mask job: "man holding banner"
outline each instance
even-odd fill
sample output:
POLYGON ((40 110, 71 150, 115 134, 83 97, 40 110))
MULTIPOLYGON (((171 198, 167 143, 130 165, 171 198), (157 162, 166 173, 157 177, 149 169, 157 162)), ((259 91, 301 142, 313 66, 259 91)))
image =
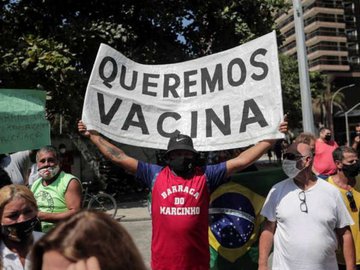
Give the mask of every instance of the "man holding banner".
MULTIPOLYGON (((196 158, 197 152, 193 147, 192 139, 188 136, 179 134, 170 139, 166 155, 168 166, 162 167, 137 160, 127 155, 120 149, 107 141, 96 131, 88 131, 85 125, 80 121, 78 125, 79 130, 84 136, 88 137, 107 158, 124 169, 135 175, 152 190, 152 205, 151 209, 153 230, 152 249, 152 269, 209 269, 208 224, 209 191, 215 190, 220 184, 224 183, 233 172, 241 170, 250 165, 263 155, 273 144, 275 140, 264 140, 245 151, 235 158, 215 165, 202 167, 196 166, 196 158)), ((282 132, 287 132, 287 123, 283 122, 278 129, 282 132)))
POLYGON ((230 175, 249 166, 262 156, 287 130, 287 122, 283 120, 281 88, 275 31, 264 36, 232 49, 209 56, 181 63, 162 65, 144 65, 136 63, 108 46, 101 44, 89 81, 84 102, 82 120, 78 124, 79 131, 91 140, 106 158, 134 175, 149 187, 152 192, 152 269, 197 270, 209 269, 208 215, 210 193, 227 180, 230 175), (115 141, 139 147, 148 147, 156 149, 167 149, 166 156, 167 166, 163 167, 143 162, 129 156, 125 152, 102 137, 102 135, 115 141), (256 144, 233 159, 211 166, 197 166, 197 151, 215 151, 247 146, 256 144))

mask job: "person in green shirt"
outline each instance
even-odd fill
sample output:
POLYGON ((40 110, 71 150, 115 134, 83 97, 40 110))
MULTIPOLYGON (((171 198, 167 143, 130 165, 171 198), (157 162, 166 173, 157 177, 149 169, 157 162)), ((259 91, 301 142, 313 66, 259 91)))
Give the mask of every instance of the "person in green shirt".
POLYGON ((41 228, 42 232, 47 232, 54 227, 57 222, 66 219, 74 214, 81 209, 82 189, 81 184, 78 178, 70 174, 61 171, 59 164, 59 156, 55 147, 47 146, 42 148, 37 152, 36 159, 39 174, 40 178, 35 181, 31 187, 31 190, 34 194, 39 208, 39 212, 38 216, 41 221, 41 228))

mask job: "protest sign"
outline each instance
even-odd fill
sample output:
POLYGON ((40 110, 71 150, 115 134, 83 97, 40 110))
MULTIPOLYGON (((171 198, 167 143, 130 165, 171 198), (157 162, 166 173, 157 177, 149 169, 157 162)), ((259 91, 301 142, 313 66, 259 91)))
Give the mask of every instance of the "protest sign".
POLYGON ((35 90, 13 89, 0 89, 0 153, 7 153, 19 151, 36 149, 50 144, 50 126, 48 122, 45 118, 45 104, 46 92, 35 90))
POLYGON ((101 43, 88 84, 83 109, 82 118, 88 129, 94 129, 113 140, 131 145, 161 149, 166 149, 169 137, 178 132, 191 136, 198 151, 209 151, 243 147, 265 139, 284 138, 278 130, 283 114, 276 36, 273 32, 240 46, 212 55, 180 63, 160 65, 144 65, 135 62, 108 46, 101 43))

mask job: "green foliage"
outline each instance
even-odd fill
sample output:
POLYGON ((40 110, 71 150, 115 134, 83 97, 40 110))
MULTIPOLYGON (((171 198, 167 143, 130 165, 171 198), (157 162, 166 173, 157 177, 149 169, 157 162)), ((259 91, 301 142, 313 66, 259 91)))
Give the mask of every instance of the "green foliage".
POLYGON ((280 68, 281 80, 283 95, 283 102, 284 112, 288 114, 289 124, 290 128, 296 128, 301 126, 301 121, 302 117, 301 112, 301 101, 299 81, 298 68, 297 63, 294 59, 284 55, 279 55, 280 64, 280 68))
POLYGON ((326 87, 326 83, 328 79, 326 75, 317 73, 317 83, 313 89, 312 88, 313 94, 313 110, 316 122, 329 127, 331 124, 331 119, 329 119, 333 117, 330 111, 335 107, 343 111, 346 107, 345 102, 344 103, 345 98, 344 93, 340 92, 334 96, 334 92, 339 89, 333 89, 331 92, 331 89, 326 87))
POLYGON ((184 17, 190 22, 181 32, 185 39, 185 43, 188 49, 187 52, 191 55, 196 57, 210 54, 225 50, 246 42, 254 38, 270 32, 274 29, 274 19, 273 14, 285 8, 286 1, 260 1, 256 0, 250 1, 246 0, 234 1, 229 1, 219 0, 217 1, 189 1, 185 7, 186 13, 184 17))
MULTIPOLYGON (((289 126, 293 129, 297 128, 302 129, 302 119, 301 96, 299 80, 298 65, 296 60, 292 58, 285 55, 280 55, 279 58, 280 62, 281 84, 282 84, 284 112, 289 114, 289 126)), ((325 110, 324 105, 324 99, 329 100, 325 93, 326 85, 326 76, 318 72, 309 72, 310 87, 312 98, 313 106, 313 110, 315 117, 317 123, 322 117, 323 111, 320 110, 325 110)))
POLYGON ((38 88, 46 90, 50 98, 47 104, 47 109, 49 116, 60 114, 64 116, 70 127, 75 129, 75 122, 80 116, 86 86, 100 43, 106 43, 133 60, 145 64, 159 64, 183 61, 226 50, 274 30, 274 20, 273 15, 286 7, 286 0, 253 0, 227 1, 223 0, 197 1, 166 1, 162 0, 148 1, 110 0, 106 1, 92 0, 64 1, 46 0, 2 0, 0 4, 0 52, 3 57, 0 60, 0 87, 15 88, 38 88))
POLYGON ((49 100, 47 105, 49 115, 56 113, 70 114, 73 112, 70 107, 76 105, 76 100, 73 99, 74 95, 69 88, 73 89, 77 87, 79 76, 76 71, 75 63, 76 63, 75 55, 68 49, 66 45, 51 38, 47 39, 29 34, 21 36, 18 41, 18 46, 14 48, 9 48, 5 53, 3 47, 0 47, 0 52, 4 54, 0 63, 0 67, 2 75, 2 83, 9 88, 38 88, 48 90, 49 100))

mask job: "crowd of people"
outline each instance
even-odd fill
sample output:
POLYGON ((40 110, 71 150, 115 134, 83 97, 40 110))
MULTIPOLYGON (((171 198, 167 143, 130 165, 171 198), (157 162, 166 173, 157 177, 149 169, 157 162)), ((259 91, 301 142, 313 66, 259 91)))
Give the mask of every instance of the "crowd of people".
MULTIPOLYGON (((197 163, 198 152, 194 147, 191 137, 183 134, 177 134, 169 139, 167 151, 164 156, 164 165, 151 164, 135 159, 93 130, 88 130, 83 122, 79 121, 78 130, 86 138, 90 140, 107 159, 132 174, 149 188, 151 195, 152 234, 151 253, 151 269, 198 270, 209 269, 208 215, 210 195, 218 187, 229 180, 233 173, 245 170, 272 148, 279 148, 282 153, 276 156, 281 162, 283 171, 289 177, 275 184, 268 194, 261 212, 265 219, 259 241, 259 270, 275 269, 340 270, 360 270, 360 229, 359 224, 360 184, 355 181, 360 169, 358 154, 360 146, 360 128, 351 146, 337 146, 328 127, 320 128, 318 137, 310 133, 302 133, 286 145, 283 140, 264 140, 242 151, 233 151, 232 155, 214 164, 206 165, 197 163)), ((82 188, 80 179, 72 174, 69 168, 62 169, 61 152, 53 146, 46 146, 36 151, 27 151, 2 156, 0 160, 0 194, 1 244, 0 269, 31 270, 83 269, 94 270, 131 269, 147 269, 138 249, 123 226, 105 214, 81 209, 82 188), (30 170, 35 167, 36 179, 30 182, 30 170)), ((288 128, 285 120, 279 127, 279 131, 286 133, 288 128)))

